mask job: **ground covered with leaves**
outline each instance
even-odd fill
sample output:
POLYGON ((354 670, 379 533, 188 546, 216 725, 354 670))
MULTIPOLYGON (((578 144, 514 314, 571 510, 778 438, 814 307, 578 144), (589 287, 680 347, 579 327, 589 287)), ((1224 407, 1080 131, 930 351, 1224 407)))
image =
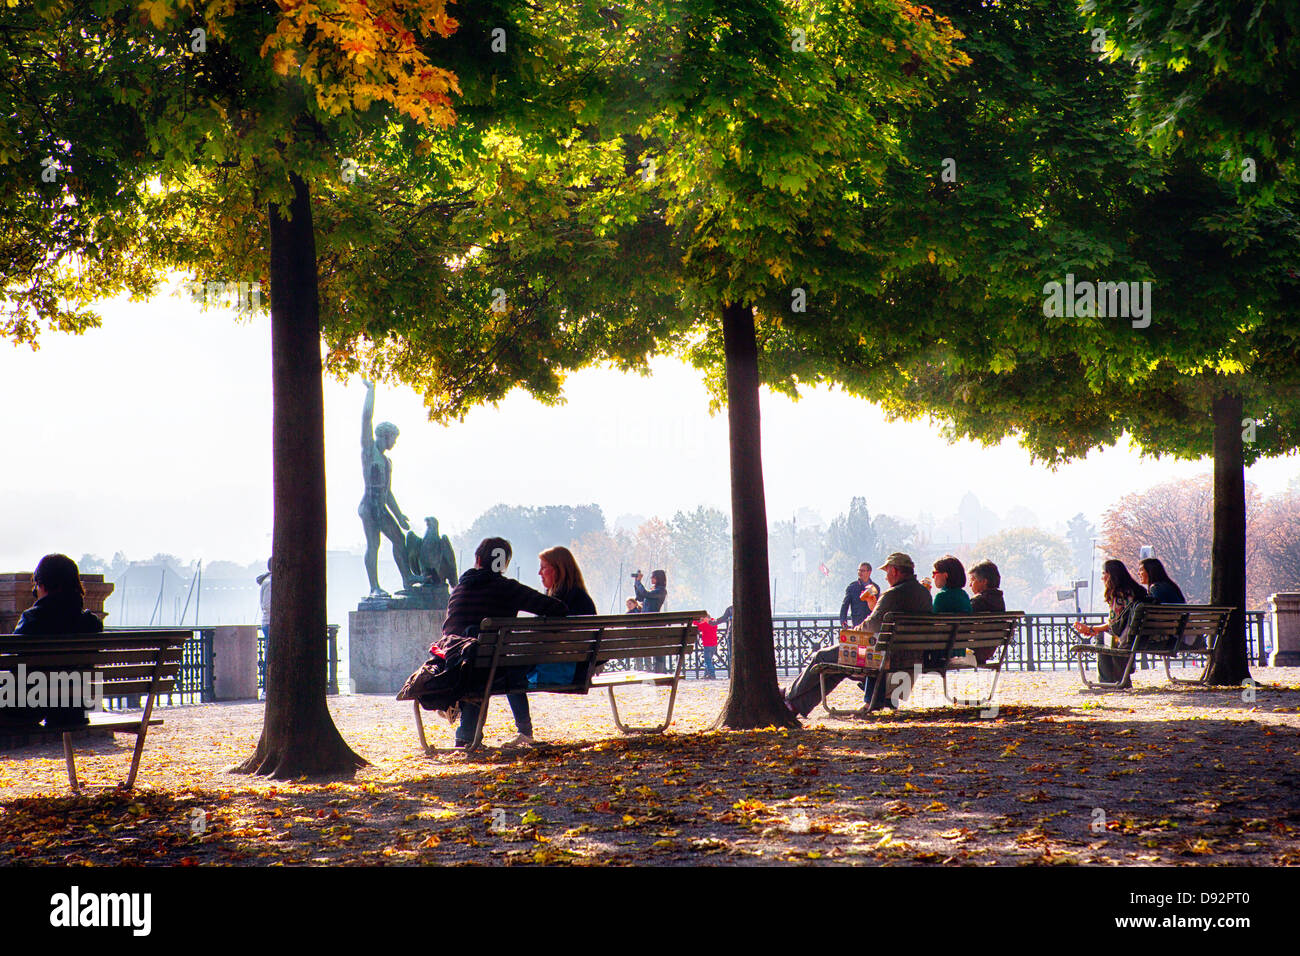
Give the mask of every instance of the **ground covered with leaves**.
MULTIPOLYGON (((331 697, 331 710, 346 739, 372 763, 350 779, 280 782, 226 773, 227 767, 250 754, 260 729, 262 705, 243 703, 165 709, 165 724, 151 731, 134 793, 113 789, 129 765, 133 736, 86 739, 77 745, 84 795, 69 795, 59 743, 0 752, 0 864, 463 864, 671 865, 748 864, 1300 864, 1300 670, 1260 668, 1253 700, 1241 691, 1170 688, 1152 672, 1139 673, 1132 693, 1100 695, 1081 690, 1076 674, 1013 673, 1003 677, 997 712, 947 706, 930 676, 901 710, 863 721, 815 717, 804 730, 709 731, 726 692, 723 682, 687 682, 679 693, 673 730, 663 736, 621 737, 613 726, 605 696, 532 695, 538 749, 510 754, 491 746, 514 735, 505 701, 493 702, 485 753, 419 752, 410 706, 379 695, 331 697)), ((634 716, 650 717, 667 700, 664 689, 633 687, 625 695, 634 716)), ((427 714, 431 745, 450 748, 450 727, 427 714)), ((853 707, 855 687, 845 683, 835 702, 853 707)))

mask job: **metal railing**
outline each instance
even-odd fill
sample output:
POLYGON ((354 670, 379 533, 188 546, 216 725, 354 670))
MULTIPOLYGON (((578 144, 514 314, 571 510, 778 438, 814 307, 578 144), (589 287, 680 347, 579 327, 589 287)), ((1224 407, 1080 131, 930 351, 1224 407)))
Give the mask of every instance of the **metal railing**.
MULTIPOLYGON (((182 645, 182 658, 173 691, 168 694, 159 695, 154 706, 176 706, 208 702, 214 700, 214 654, 213 633, 212 629, 196 629, 182 645)), ((111 697, 103 699, 103 709, 111 711, 140 709, 144 703, 144 696, 111 697)), ((109 631, 118 630, 140 631, 157 630, 185 630, 172 626, 150 628, 133 626, 128 628, 105 628, 109 631)))
MULTIPOLYGON (((1097 625, 1106 623, 1106 613, 1027 614, 1022 620, 1016 640, 1008 650, 1006 669, 1023 671, 1066 670, 1078 665, 1068 654, 1069 647, 1086 641, 1071 628, 1076 621, 1097 625)), ((799 671, 813 651, 837 640, 842 626, 837 615, 780 615, 773 617, 773 639, 778 674, 789 676, 799 671)), ((1272 620, 1270 612, 1249 610, 1246 615, 1248 663, 1257 666, 1266 666, 1273 647, 1272 620)), ((726 674, 730 659, 730 626, 719 627, 719 642, 715 652, 715 669, 726 674)), ((700 678, 704 672, 703 656, 698 650, 687 662, 684 673, 689 678, 700 678)), ((1138 664, 1143 670, 1158 665, 1156 660, 1140 654, 1138 664)), ((1197 666, 1195 660, 1177 660, 1172 666, 1197 666)))
MULTIPOLYGON (((214 681, 214 628, 197 628, 182 646, 182 658, 173 693, 158 696, 155 706, 177 706, 211 702, 215 700, 214 681)), ((327 694, 338 694, 338 625, 327 625, 327 694)), ((259 626, 257 643, 258 699, 264 698, 265 659, 265 634, 259 626)), ((103 702, 105 710, 122 710, 139 709, 143 704, 143 697, 107 698, 103 702)), ((177 630, 170 626, 155 628, 161 630, 177 630)), ((150 630, 146 628, 132 627, 128 630, 150 630)))
MULTIPOLYGON (((338 645, 337 640, 339 625, 329 624, 327 628, 327 695, 335 695, 339 694, 338 671, 338 645)), ((258 699, 265 699, 266 644, 265 628, 259 627, 257 641, 258 699)))

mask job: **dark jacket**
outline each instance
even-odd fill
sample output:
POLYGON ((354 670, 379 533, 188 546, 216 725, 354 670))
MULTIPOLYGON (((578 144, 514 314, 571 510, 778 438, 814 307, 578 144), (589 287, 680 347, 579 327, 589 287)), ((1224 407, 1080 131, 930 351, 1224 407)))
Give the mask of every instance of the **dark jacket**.
POLYGON ((1149 589, 1150 603, 1159 604, 1183 604, 1187 603, 1183 594, 1177 584, 1171 581, 1154 582, 1149 589))
POLYGON ((91 611, 83 609, 80 599, 48 594, 23 612, 13 632, 27 636, 58 635, 101 632, 104 628, 101 619, 91 611))
POLYGON ((885 615, 892 612, 915 614, 924 614, 933 613, 933 603, 930 591, 921 584, 913 574, 902 579, 895 585, 884 591, 877 602, 875 609, 860 626, 870 632, 877 632, 881 629, 885 615))
POLYGON ((464 573, 450 595, 446 618, 442 630, 444 635, 457 634, 477 635, 479 626, 484 618, 516 616, 520 610, 547 617, 567 616, 568 610, 565 604, 490 569, 472 568, 464 573))
MULTIPOLYGON (((988 588, 971 598, 971 608, 973 613, 1004 613, 1006 609, 1003 592, 999 589, 993 588, 988 588)), ((997 652, 997 648, 985 648, 976 651, 976 658, 979 663, 986 663, 994 657, 997 652)))
POLYGON ((579 587, 575 587, 557 592, 553 597, 564 603, 570 616, 579 615, 595 615, 597 611, 593 600, 585 590, 579 587))
POLYGON ((861 597, 868 588, 878 588, 870 578, 866 584, 856 579, 847 586, 840 611, 840 618, 841 624, 855 624, 865 619, 870 612, 869 604, 861 597))
POLYGON ((661 586, 648 591, 639 580, 635 580, 635 593, 637 598, 642 604, 642 611, 646 613, 660 612, 666 598, 666 588, 661 586))
MULTIPOLYGON (((920 584, 914 574, 904 578, 883 592, 877 602, 875 609, 862 624, 861 628, 874 633, 882 628, 885 615, 892 612, 910 614, 933 614, 933 602, 930 591, 920 584)), ((913 664, 921 662, 922 658, 918 652, 890 652, 890 673, 910 670, 913 664)), ((892 686, 886 683, 887 691, 892 686)))

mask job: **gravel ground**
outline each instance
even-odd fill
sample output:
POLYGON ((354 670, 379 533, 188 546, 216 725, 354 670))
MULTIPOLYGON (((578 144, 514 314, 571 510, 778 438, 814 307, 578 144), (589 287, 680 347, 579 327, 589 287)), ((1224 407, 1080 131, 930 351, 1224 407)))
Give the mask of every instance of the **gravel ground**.
MULTIPOLYGON (((1155 671, 1139 672, 1131 694, 1087 693, 1073 673, 1009 673, 999 688, 997 714, 945 705, 936 678, 926 677, 902 710, 863 721, 814 717, 803 731, 710 732, 727 690, 724 682, 686 681, 679 692, 672 730, 663 736, 627 738, 617 734, 605 696, 534 695, 530 698, 539 749, 516 754, 494 748, 515 733, 506 702, 494 700, 487 727, 488 752, 421 754, 409 705, 372 694, 329 698, 335 723, 369 765, 348 780, 276 782, 224 772, 252 751, 261 727, 262 705, 238 703, 169 708, 149 735, 135 794, 111 790, 128 768, 133 738, 89 739, 78 745, 78 770, 87 794, 69 797, 60 745, 48 744, 0 753, 0 860, 23 863, 545 863, 590 864, 885 863, 1300 864, 1300 669, 1255 668, 1255 699, 1241 691, 1170 688, 1155 671)), ((619 693, 634 718, 650 719, 667 699, 666 690, 635 686, 619 693)), ((450 748, 451 728, 426 714, 431 745, 450 748)), ((833 700, 854 707, 861 694, 847 682, 833 700)))

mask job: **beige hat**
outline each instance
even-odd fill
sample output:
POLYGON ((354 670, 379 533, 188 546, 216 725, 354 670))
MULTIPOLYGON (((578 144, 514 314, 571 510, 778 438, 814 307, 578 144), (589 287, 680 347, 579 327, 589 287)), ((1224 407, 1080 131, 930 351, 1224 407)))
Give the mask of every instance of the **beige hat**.
POLYGON ((892 566, 908 572, 914 573, 914 564, 912 559, 908 554, 900 552, 895 552, 890 554, 884 563, 885 567, 892 566))

